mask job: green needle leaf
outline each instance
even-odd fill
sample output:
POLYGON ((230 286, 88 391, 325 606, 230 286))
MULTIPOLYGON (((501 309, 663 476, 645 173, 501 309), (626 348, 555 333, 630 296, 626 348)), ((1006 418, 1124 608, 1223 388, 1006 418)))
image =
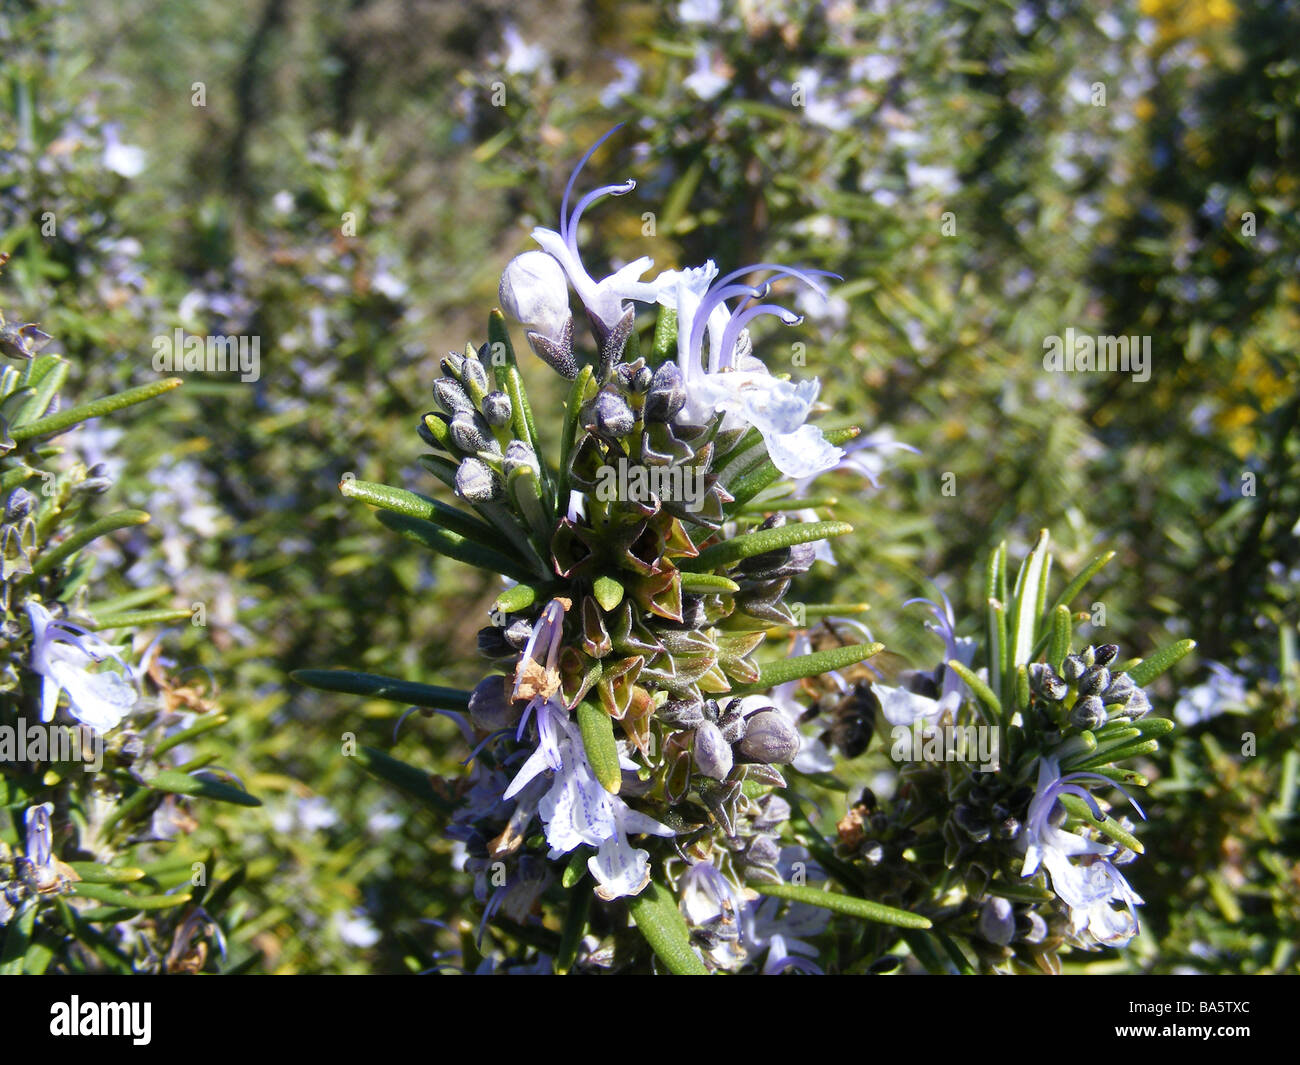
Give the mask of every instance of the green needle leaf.
POLYGON ((289 676, 298 683, 323 690, 383 699, 428 708, 464 712, 468 711, 470 693, 459 689, 418 683, 369 673, 347 670, 302 669, 294 671, 289 676))
POLYGON ((628 900, 628 908, 638 929, 667 969, 675 975, 707 975, 707 969, 690 944, 689 930, 671 894, 652 880, 642 892, 628 900))
POLYGON ((102 416, 124 408, 159 396, 180 386, 183 381, 179 378, 169 378, 135 388, 88 403, 81 404, 26 424, 10 428, 10 435, 16 443, 63 431, 89 419, 102 416))
POLYGON ((1101 821, 1097 820, 1087 803, 1076 795, 1063 794, 1059 796, 1062 804, 1069 813, 1093 827, 1113 841, 1139 854, 1144 853, 1144 847, 1138 839, 1122 827, 1117 820, 1108 815, 1101 821))
POLYGON ((1164 647, 1151 656, 1125 669, 1137 687, 1144 687, 1187 655, 1196 647, 1195 640, 1185 639, 1164 647))
POLYGON ((379 779, 388 783, 440 813, 452 813, 453 804, 433 789, 429 774, 371 747, 361 746, 352 757, 362 769, 379 779))
POLYGON ((993 716, 993 720, 1001 720, 1001 706, 1000 701, 989 686, 976 674, 961 662, 954 659, 945 664, 970 688, 972 692, 993 716))
POLYGON ((778 884, 757 883, 751 886, 762 895, 818 906, 848 916, 904 928, 917 929, 928 929, 932 927, 931 921, 925 917, 869 900, 827 891, 815 887, 778 884))
POLYGON ((187 890, 172 894, 136 895, 114 889, 104 884, 82 881, 74 885, 73 894, 112 906, 139 911, 149 911, 173 908, 188 903, 191 898, 191 892, 187 890))
POLYGON ((740 586, 730 579, 720 575, 701 573, 683 573, 681 581, 682 591, 686 593, 707 594, 733 594, 740 590, 740 586))
MULTIPOLYGON (((406 538, 422 545, 435 552, 495 574, 502 574, 520 581, 533 581, 537 575, 513 559, 477 541, 427 521, 388 511, 378 511, 377 516, 381 523, 406 538)), ((494 534, 491 542, 501 542, 501 536, 494 534)))
POLYGON ((466 537, 482 539, 486 542, 500 543, 499 534, 488 523, 457 508, 406 490, 384 484, 356 480, 346 476, 339 484, 341 494, 374 507, 436 524, 466 537))
POLYGON ((809 654, 765 663, 759 666, 759 679, 753 684, 733 687, 729 695, 736 696, 763 692, 772 687, 794 680, 823 674, 830 671, 842 669, 871 657, 885 648, 881 643, 862 643, 827 649, 809 654))
POLYGON ((120 529, 145 524, 150 520, 149 514, 139 510, 125 510, 103 517, 68 537, 56 546, 40 555, 32 565, 32 574, 39 577, 46 574, 64 560, 99 537, 120 529))
POLYGON ((152 790, 211 799, 243 806, 253 807, 262 806, 261 801, 242 789, 210 779, 195 777, 178 770, 164 770, 149 780, 148 785, 152 790))
POLYGON ((621 785, 622 775, 614 733, 612 719, 604 709, 587 701, 578 704, 576 715, 581 732, 586 755, 596 778, 610 794, 618 794, 621 785))
POLYGON ((844 535, 854 530, 848 523, 834 521, 794 523, 776 528, 758 530, 708 547, 695 558, 682 560, 679 567, 685 571, 699 572, 730 567, 744 559, 801 544, 844 535))

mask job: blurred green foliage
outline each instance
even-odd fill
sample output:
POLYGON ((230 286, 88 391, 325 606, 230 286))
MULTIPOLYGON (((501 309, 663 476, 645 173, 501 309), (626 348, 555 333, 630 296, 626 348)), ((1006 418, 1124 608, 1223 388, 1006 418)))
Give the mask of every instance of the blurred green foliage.
MULTIPOLYGON (((303 690, 285 680, 291 668, 344 664, 436 683, 473 683, 474 634, 497 590, 468 569, 398 550, 335 490, 343 474, 428 491, 410 429, 427 407, 436 358, 473 336, 506 261, 550 215, 573 159, 611 124, 629 124, 593 164, 597 176, 640 183, 600 227, 592 261, 624 262, 652 239, 657 269, 699 263, 802 262, 843 276, 830 302, 809 312, 790 352, 821 378, 830 421, 891 434, 921 454, 880 450, 879 488, 848 472, 825 479, 859 532, 807 576, 809 601, 869 601, 872 633, 901 655, 927 661, 935 643, 903 600, 942 587, 968 632, 982 615, 980 563, 1004 536, 1021 555, 1039 528, 1051 528, 1065 571, 1112 547, 1091 636, 1143 648, 1194 636, 1201 665, 1183 665, 1156 687, 1165 714, 1214 659, 1246 681, 1236 711, 1180 730, 1145 772, 1154 782, 1147 859, 1135 875, 1146 931, 1109 969, 1293 970, 1299 864, 1295 825, 1300 419, 1298 137, 1300 12, 1281 0, 1143 0, 1139 3, 624 3, 286 3, 69 5, 3 0, 0 17, 0 239, 5 307, 58 338, 81 394, 153 381, 152 341, 173 331, 261 337, 261 379, 194 373, 163 411, 99 434, 123 503, 154 514, 110 556, 117 593, 162 586, 168 607, 205 603, 209 625, 176 634, 186 658, 212 670, 231 718, 222 759, 267 805, 223 823, 247 858, 251 914, 238 933, 269 972, 423 970, 477 921, 432 826, 341 756, 346 737, 388 748, 401 706, 303 690), (1151 377, 1045 373, 1044 338, 1075 333, 1151 336, 1151 377)), ((396 735, 403 759, 446 773, 462 755, 449 721, 416 717, 396 735)), ((540 407, 551 377, 540 366, 529 384, 540 407)))

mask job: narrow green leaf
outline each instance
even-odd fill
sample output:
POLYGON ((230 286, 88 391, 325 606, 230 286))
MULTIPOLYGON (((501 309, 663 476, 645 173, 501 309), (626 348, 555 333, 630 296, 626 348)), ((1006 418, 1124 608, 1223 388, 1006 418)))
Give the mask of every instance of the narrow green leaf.
POLYGON ((210 779, 195 777, 177 770, 163 770, 146 782, 152 790, 198 797, 250 807, 262 806, 261 801, 242 789, 210 779))
POLYGON ((179 621, 190 621, 194 612, 189 608, 179 608, 129 612, 118 614, 98 616, 93 624, 89 626, 93 631, 102 631, 121 628, 132 628, 173 623, 179 621))
POLYGON ((1079 763, 1076 768, 1088 770, 1111 763, 1115 763, 1155 753, 1160 747, 1157 739, 1141 739, 1133 742, 1128 745, 1103 751, 1099 748, 1087 761, 1079 763))
POLYGON ((166 393, 182 384, 181 378, 168 378, 94 401, 76 406, 11 429, 9 433, 16 443, 62 431, 92 418, 103 416, 131 405, 146 401, 166 393))
POLYGON ((46 574, 63 561, 99 537, 120 529, 145 524, 150 520, 149 514, 139 510, 124 510, 105 516, 69 536, 57 545, 41 554, 32 565, 32 573, 38 577, 46 574))
POLYGON ((763 692, 772 687, 801 678, 821 675, 830 671, 843 669, 871 657, 885 648, 881 643, 861 643, 832 648, 804 655, 764 663, 759 666, 759 678, 754 684, 733 687, 729 695, 736 696, 763 692))
POLYGON ((1001 719, 1001 704, 998 698, 983 680, 960 661, 953 658, 945 664, 969 687, 972 692, 993 716, 994 721, 1001 719))
POLYGON ((1125 669, 1137 687, 1144 687, 1187 655, 1196 647, 1195 640, 1185 639, 1163 647, 1154 654, 1125 669))
POLYGON ((453 809, 453 804, 433 789, 429 774, 371 747, 361 746, 351 758, 368 773, 392 785, 440 813, 449 814, 453 809))
POLYGON ((622 777, 612 720, 604 708, 587 701, 578 704, 576 715, 581 732, 586 755, 596 778, 610 794, 617 794, 621 786, 622 777))
POLYGON ((23 425, 44 415, 50 404, 67 379, 70 366, 68 362, 56 356, 50 356, 51 364, 35 386, 34 393, 16 414, 14 420, 14 425, 23 425))
POLYGON ((185 890, 171 894, 134 895, 127 892, 116 890, 108 885, 83 881, 74 885, 73 893, 78 896, 109 905, 137 911, 150 911, 174 908, 188 903, 191 898, 191 891, 185 890))
POLYGON ((1115 557, 1115 551, 1108 551, 1092 559, 1084 569, 1071 581, 1057 598, 1053 606, 1053 610, 1061 606, 1068 607, 1074 598, 1109 561, 1115 557))
POLYGON ((506 319, 503 313, 495 308, 489 313, 488 331, 489 347, 489 361, 493 367, 498 389, 504 391, 503 367, 517 366, 517 360, 506 319))
POLYGON ((80 878, 82 883, 117 884, 131 883, 143 879, 146 874, 142 869, 130 867, 114 867, 91 861, 76 861, 66 863, 80 878))
POLYGON ((1051 640, 1048 650, 1047 661, 1054 671, 1060 671, 1063 660, 1071 651, 1072 619, 1068 607, 1061 605, 1055 607, 1051 615, 1051 640))
POLYGON ((1028 882, 1020 883, 1014 883, 999 881, 991 881, 986 890, 991 894, 1014 901, 1020 901, 1032 903, 1050 901, 1055 897, 1054 893, 1047 890, 1035 888, 1028 882))
POLYGON ((205 714, 194 725, 165 737, 153 749, 150 756, 156 760, 162 754, 176 746, 186 743, 211 730, 220 727, 228 722, 229 718, 222 712, 205 714))
POLYGON ((576 892, 566 911, 561 931, 559 952, 556 957, 556 972, 562 974, 567 973, 575 961, 578 949, 586 932, 593 892, 589 889, 576 892))
POLYGON ((302 669, 291 672, 290 677, 298 683, 323 690, 382 699, 426 708, 468 712, 470 693, 463 690, 408 681, 369 673, 347 670, 302 669))
POLYGON ((758 883, 750 886, 763 895, 821 907, 845 915, 898 927, 914 929, 929 929, 933 925, 928 918, 870 900, 834 893, 810 886, 798 886, 790 884, 778 884, 758 883))
POLYGON ((690 944, 689 930, 670 892, 652 880, 640 893, 628 900, 628 908, 637 927, 660 960, 670 972, 676 975, 707 975, 707 969, 690 944))
POLYGON ((1029 663, 1035 639, 1038 615, 1037 611, 1048 550, 1048 533, 1044 529, 1040 534, 1035 546, 1021 566, 1013 596, 1012 639, 1010 669, 1029 663))
MULTIPOLYGON (((377 511, 377 517, 381 523, 406 538, 422 545, 435 552, 495 574, 501 574, 523 582, 535 580, 537 575, 515 560, 475 540, 436 525, 431 522, 388 511, 377 511)), ((501 542, 500 536, 494 536, 492 542, 501 542)))
POLYGON ((823 522, 792 523, 779 527, 754 531, 706 548, 695 558, 682 560, 679 567, 685 571, 696 572, 728 568, 744 559, 797 545, 839 536, 852 532, 852 526, 844 522, 822 521, 823 522))
MULTIPOLYGON (((726 486, 729 493, 734 497, 734 502, 727 504, 726 508, 730 513, 747 503, 763 490, 777 481, 781 475, 773 462, 769 459, 737 478, 726 486)), ((831 444, 838 445, 853 439, 861 432, 856 426, 842 429, 825 431, 823 435, 831 444)))
POLYGON ((681 585, 683 593, 708 594, 733 594, 740 590, 740 586, 725 576, 705 573, 689 573, 683 572, 681 580, 681 585))
POLYGON ((377 508, 433 523, 466 537, 480 539, 484 542, 501 543, 499 535, 491 525, 475 516, 443 503, 403 489, 383 484, 356 480, 349 477, 340 482, 339 489, 344 496, 377 508))

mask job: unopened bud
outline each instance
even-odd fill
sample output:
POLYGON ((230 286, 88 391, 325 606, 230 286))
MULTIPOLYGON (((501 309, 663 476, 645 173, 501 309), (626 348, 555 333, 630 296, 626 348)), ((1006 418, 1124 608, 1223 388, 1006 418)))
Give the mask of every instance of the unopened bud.
POLYGON ((490 732, 518 725, 523 708, 510 700, 508 678, 495 673, 481 681, 470 694, 468 709, 472 721, 479 729, 490 732))
POLYGON ((485 418, 490 425, 496 427, 506 426, 510 421, 512 416, 512 406, 510 398, 504 391, 494 391, 489 393, 483 398, 482 411, 485 418))
POLYGON ((764 764, 787 764, 793 761, 800 748, 800 736, 793 724, 778 709, 772 708, 758 711, 747 718, 745 735, 736 745, 736 750, 747 759, 764 764))
POLYGON ((551 342, 558 343, 561 339, 566 321, 571 318, 567 278, 559 262, 545 251, 528 251, 511 260, 503 272, 499 287, 499 297, 502 310, 508 315, 551 342))
POLYGON ((1101 700, 1097 696, 1089 695, 1078 702, 1071 712, 1069 720, 1072 724, 1081 729, 1094 730, 1104 725, 1107 719, 1107 715, 1101 700))
POLYGON ((681 372, 675 361, 669 360, 661 364, 653 373, 650 389, 645 400, 644 417, 648 421, 671 422, 685 405, 687 397, 681 372))
POLYGON ((504 488, 501 479, 491 467, 480 459, 470 456, 462 461, 457 471, 455 479, 455 489, 458 495, 472 503, 485 503, 501 498, 504 488))
POLYGON ((33 497, 29 491, 21 486, 13 490, 6 501, 4 513, 4 523, 16 523, 26 516, 32 508, 33 502, 33 497))
POLYGON ((449 426, 450 434, 453 442, 459 450, 472 455, 484 451, 495 454, 500 454, 500 446, 492 435, 490 428, 482 415, 476 412, 462 412, 456 414, 452 419, 449 426))

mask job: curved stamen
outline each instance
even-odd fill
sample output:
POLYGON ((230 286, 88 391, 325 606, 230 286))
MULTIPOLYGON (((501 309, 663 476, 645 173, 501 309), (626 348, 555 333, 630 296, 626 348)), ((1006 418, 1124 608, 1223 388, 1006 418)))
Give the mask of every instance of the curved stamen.
MULTIPOLYGON (((719 287, 715 284, 702 297, 691 319, 686 353, 692 365, 703 365, 703 337, 714 311, 728 300, 737 296, 756 299, 765 297, 769 286, 732 285, 719 287)), ((713 371, 716 360, 711 344, 709 373, 713 371)), ((721 351, 720 339, 717 350, 721 351)))
POLYGON ((578 228, 582 215, 591 204, 608 195, 619 196, 624 195, 634 190, 636 186, 636 181, 630 179, 624 183, 599 187, 582 198, 567 221, 566 227, 562 235, 568 247, 575 257, 579 254, 577 244, 578 228))
POLYGON ((1057 787, 1057 794, 1072 794, 1082 799, 1089 807, 1097 820, 1102 822, 1105 818, 1105 814, 1102 810, 1098 801, 1093 795, 1080 785, 1064 784, 1057 787))
POLYGON ((1067 782, 1073 780, 1086 778, 1102 781, 1108 786, 1114 788, 1124 795, 1142 819, 1146 820, 1145 813, 1129 791, 1110 778, 1098 773, 1079 771, 1062 776, 1059 782, 1067 782))
POLYGON ((509 727, 497 730, 491 733, 472 749, 469 755, 460 763, 462 767, 467 765, 480 754, 482 750, 499 739, 509 735, 511 731, 509 727))
POLYGON ((710 372, 715 372, 720 368, 732 368, 734 361, 734 350, 736 342, 748 323, 758 317, 768 315, 780 317, 784 324, 790 326, 797 325, 803 321, 803 317, 775 304, 760 304, 732 317, 723 331, 718 353, 710 349, 710 372))
POLYGON ((561 235, 568 243, 568 205, 573 188, 581 172, 593 154, 599 149, 602 144, 623 127, 622 122, 609 130, 594 143, 583 156, 570 175, 563 195, 560 215, 561 235))

